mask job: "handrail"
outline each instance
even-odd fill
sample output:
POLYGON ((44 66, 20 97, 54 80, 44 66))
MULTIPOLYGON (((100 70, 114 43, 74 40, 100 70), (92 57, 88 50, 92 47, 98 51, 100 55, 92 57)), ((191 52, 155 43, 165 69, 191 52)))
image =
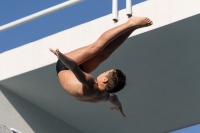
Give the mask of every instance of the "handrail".
POLYGON ((46 9, 33 14, 23 18, 17 20, 9 23, 2 26, 0 26, 0 32, 2 32, 3 31, 19 25, 24 23, 35 19, 51 13, 64 8, 75 4, 80 2, 84 0, 70 0, 68 1, 67 1, 52 7, 46 9))
MULTIPOLYGON (((112 12, 113 20, 114 22, 118 22, 118 0, 112 0, 112 12)), ((132 15, 132 0, 126 0, 126 13, 128 17, 131 17, 132 15)))
POLYGON ((132 15, 132 0, 126 0, 126 12, 128 17, 131 17, 132 15))
POLYGON ((112 11, 113 17, 113 21, 116 22, 118 21, 118 0, 112 0, 112 11))

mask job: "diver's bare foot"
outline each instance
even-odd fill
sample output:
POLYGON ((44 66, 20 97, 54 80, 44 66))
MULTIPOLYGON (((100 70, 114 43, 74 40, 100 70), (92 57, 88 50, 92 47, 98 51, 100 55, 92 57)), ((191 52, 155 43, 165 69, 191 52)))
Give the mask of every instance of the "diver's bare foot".
POLYGON ((139 28, 149 26, 153 24, 153 23, 149 18, 145 17, 140 17, 132 16, 128 21, 129 25, 130 23, 132 27, 138 27, 139 28))

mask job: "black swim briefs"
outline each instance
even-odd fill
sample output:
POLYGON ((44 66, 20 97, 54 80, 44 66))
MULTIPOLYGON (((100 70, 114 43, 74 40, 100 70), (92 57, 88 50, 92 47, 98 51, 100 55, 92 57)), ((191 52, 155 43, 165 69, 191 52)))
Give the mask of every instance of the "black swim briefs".
MULTIPOLYGON (((65 70, 69 70, 69 68, 68 68, 63 64, 61 60, 58 60, 56 66, 57 75, 60 71, 65 70)), ((82 64, 81 66, 80 64, 79 67, 82 71, 84 71, 83 68, 82 64)))

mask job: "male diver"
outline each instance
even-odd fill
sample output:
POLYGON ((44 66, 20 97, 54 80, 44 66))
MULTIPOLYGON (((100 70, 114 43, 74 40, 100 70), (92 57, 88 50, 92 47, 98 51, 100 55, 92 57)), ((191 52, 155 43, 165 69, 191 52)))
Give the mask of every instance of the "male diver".
POLYGON ((136 29, 152 25, 153 23, 149 18, 132 16, 128 21, 103 33, 95 42, 87 46, 79 48, 70 52, 65 54, 61 53, 58 49, 54 50, 50 48, 50 51, 56 55, 58 59, 56 66, 57 74, 61 85, 64 89, 68 93, 76 99, 80 101, 94 103, 102 101, 109 101, 115 106, 110 109, 115 109, 121 113, 125 118, 125 114, 123 113, 122 106, 116 94, 113 94, 123 89, 126 84, 126 77, 124 73, 120 70, 116 69, 112 69, 102 73, 95 79, 90 73, 93 71, 114 52, 129 36, 136 29))

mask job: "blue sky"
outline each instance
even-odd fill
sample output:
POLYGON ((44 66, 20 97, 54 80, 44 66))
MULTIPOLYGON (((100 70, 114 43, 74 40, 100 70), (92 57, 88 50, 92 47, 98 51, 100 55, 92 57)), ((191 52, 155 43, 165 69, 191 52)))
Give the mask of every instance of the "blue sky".
MULTIPOLYGON (((35 20, 13 28, 6 31, 0 32, 0 53, 20 46, 28 43, 42 38, 58 32, 75 26, 92 20, 105 15, 111 14, 112 10, 112 0, 85 0, 85 1, 67 8, 61 10, 43 17, 35 20)), ((0 0, 0 14, 1 18, 0 21, 0 25, 2 25, 27 16, 55 5, 66 1, 64 0, 0 0)), ((200 125, 196 125, 188 128, 172 132, 170 133, 200 133, 200 125)), ((125 8, 125 0, 118 0, 119 4, 119 10, 125 8)), ((132 5, 142 2, 146 0, 132 0, 132 5)))
POLYGON ((199 124, 197 125, 196 125, 189 127, 181 129, 176 131, 170 132, 171 133, 200 133, 200 124, 199 124))

